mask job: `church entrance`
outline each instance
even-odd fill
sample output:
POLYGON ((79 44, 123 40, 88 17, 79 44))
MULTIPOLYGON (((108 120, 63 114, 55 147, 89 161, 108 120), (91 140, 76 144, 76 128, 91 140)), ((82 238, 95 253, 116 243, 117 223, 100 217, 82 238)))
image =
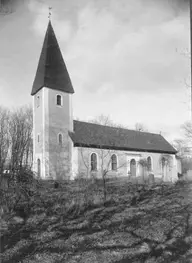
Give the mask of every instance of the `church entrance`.
POLYGON ((136 163, 135 159, 132 159, 130 163, 130 172, 132 177, 136 177, 136 163))
POLYGON ((37 161, 37 174, 39 178, 41 175, 41 162, 39 158, 37 161))

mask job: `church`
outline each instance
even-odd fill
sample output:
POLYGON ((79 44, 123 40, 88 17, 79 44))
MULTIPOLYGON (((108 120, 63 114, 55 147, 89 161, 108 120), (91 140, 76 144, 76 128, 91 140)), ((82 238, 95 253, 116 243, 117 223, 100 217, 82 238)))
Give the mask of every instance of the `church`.
POLYGON ((78 177, 84 177, 88 178, 95 177, 100 178, 104 173, 109 177, 119 177, 138 178, 146 174, 152 174, 161 180, 175 182, 178 178, 178 172, 181 173, 180 163, 176 155, 177 152, 165 138, 159 134, 138 131, 79 121, 73 119, 73 107, 72 102, 74 90, 68 71, 52 26, 51 21, 49 21, 43 44, 35 77, 33 84, 31 93, 33 100, 33 169, 41 179, 74 179, 78 177))

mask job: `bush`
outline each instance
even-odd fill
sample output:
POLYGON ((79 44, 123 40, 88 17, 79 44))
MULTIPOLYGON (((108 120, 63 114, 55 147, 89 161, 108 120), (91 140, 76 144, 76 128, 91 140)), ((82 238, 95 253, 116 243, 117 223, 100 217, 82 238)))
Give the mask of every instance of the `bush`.
POLYGON ((41 181, 40 181, 36 179, 31 171, 27 169, 21 168, 20 170, 10 173, 8 179, 8 188, 6 189, 2 189, 0 192, 0 208, 5 207, 6 207, 6 212, 13 212, 17 213, 17 209, 22 209, 26 211, 28 211, 35 201, 34 198, 38 193, 42 185, 41 181))
POLYGON ((176 180, 175 186, 180 187, 184 187, 182 186, 188 185, 188 182, 184 180, 178 180, 177 182, 176 180))
POLYGON ((59 186, 59 184, 56 180, 54 183, 54 187, 56 190, 59 186))
POLYGON ((183 174, 179 173, 177 173, 178 178, 181 179, 183 176, 183 174))

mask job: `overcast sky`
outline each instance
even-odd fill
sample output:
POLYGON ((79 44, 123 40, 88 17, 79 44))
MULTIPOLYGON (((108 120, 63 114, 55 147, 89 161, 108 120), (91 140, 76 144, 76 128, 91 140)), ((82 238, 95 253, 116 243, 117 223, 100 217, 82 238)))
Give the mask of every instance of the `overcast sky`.
POLYGON ((48 5, 52 6, 52 23, 72 81, 75 92, 73 96, 73 104, 74 116, 86 121, 94 118, 101 114, 108 115, 116 122, 132 128, 137 121, 145 124, 150 132, 161 132, 170 140, 179 136, 179 125, 190 119, 190 111, 189 90, 184 83, 186 79, 190 85, 190 61, 187 55, 182 54, 189 49, 189 12, 188 1, 170 0, 63 0, 42 1, 27 0, 25 5, 19 4, 14 13, 6 16, 0 16, 0 104, 10 107, 15 107, 32 102, 31 90, 48 21, 48 5))

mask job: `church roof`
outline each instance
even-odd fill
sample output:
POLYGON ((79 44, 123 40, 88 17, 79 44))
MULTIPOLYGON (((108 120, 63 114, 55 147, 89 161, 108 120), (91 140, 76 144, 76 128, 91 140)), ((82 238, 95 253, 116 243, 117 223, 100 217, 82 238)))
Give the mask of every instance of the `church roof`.
POLYGON ((174 154, 177 152, 160 134, 156 134, 147 132, 143 132, 132 130, 120 128, 106 126, 74 120, 74 132, 69 132, 70 136, 74 143, 74 147, 81 147, 98 148, 119 150, 134 151, 141 151, 163 153, 167 153, 174 154))
POLYGON ((58 43, 52 26, 50 21, 49 21, 41 53, 37 70, 35 78, 32 89, 31 95, 33 95, 37 93, 42 87, 47 87, 56 90, 58 90, 69 93, 74 93, 73 87, 70 78, 64 61, 58 43))

